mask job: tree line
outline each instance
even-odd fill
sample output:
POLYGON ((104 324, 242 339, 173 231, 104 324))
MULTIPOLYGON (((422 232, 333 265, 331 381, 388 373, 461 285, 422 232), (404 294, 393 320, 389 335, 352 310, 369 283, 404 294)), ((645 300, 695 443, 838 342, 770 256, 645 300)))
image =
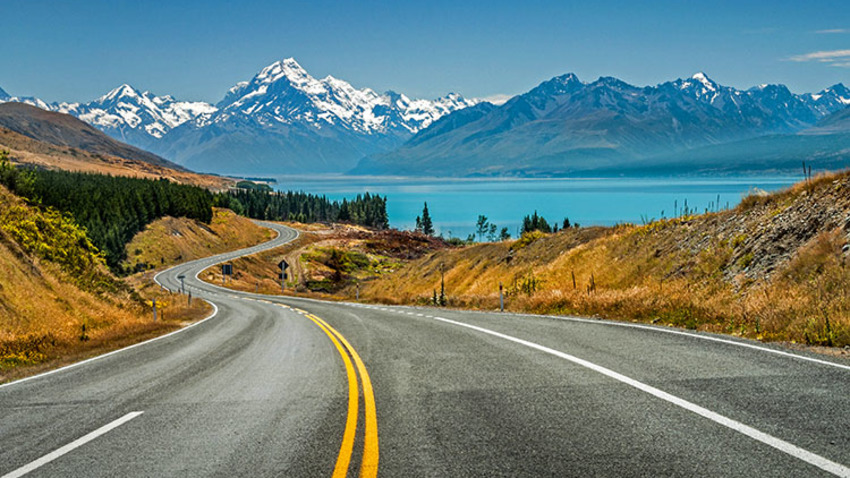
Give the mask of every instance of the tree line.
POLYGON ((315 195, 302 192, 270 192, 256 189, 239 188, 216 194, 213 201, 214 206, 229 208, 238 214, 255 219, 279 221, 290 221, 306 223, 317 222, 346 222, 378 229, 387 229, 389 224, 386 208, 387 198, 367 193, 356 196, 353 200, 332 201, 323 195, 315 195))
POLYGON ((121 261, 126 257, 125 245, 148 224, 163 216, 186 217, 209 223, 212 218, 212 194, 205 189, 195 186, 177 184, 164 179, 154 180, 85 173, 36 169, 20 171, 3 159, 0 163, 0 182, 16 194, 35 204, 53 208, 71 215, 76 223, 83 227, 92 243, 104 254, 107 265, 118 273, 121 261))

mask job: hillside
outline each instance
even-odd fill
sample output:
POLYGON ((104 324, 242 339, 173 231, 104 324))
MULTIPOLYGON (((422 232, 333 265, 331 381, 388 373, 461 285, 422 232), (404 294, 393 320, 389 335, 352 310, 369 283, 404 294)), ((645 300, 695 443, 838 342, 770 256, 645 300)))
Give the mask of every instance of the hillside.
POLYGON ((48 111, 27 104, 11 102, 0 104, 0 126, 36 140, 54 145, 71 147, 92 153, 136 160, 171 169, 179 170, 183 168, 156 155, 113 139, 90 125, 70 115, 48 111))
POLYGON ((225 190, 235 184, 234 180, 224 177, 194 173, 181 168, 173 169, 134 159, 129 159, 105 154, 93 153, 69 146, 59 146, 34 139, 4 127, 0 127, 0 149, 9 151, 9 159, 15 164, 32 166, 52 170, 59 170, 153 179, 165 178, 178 183, 195 185, 213 190, 225 190))
POLYGON ((140 271, 151 269, 159 269, 179 263, 236 249, 248 247, 272 239, 272 231, 257 225, 253 221, 238 215, 227 209, 214 208, 213 220, 208 225, 196 220, 184 218, 166 217, 159 219, 148 225, 126 245, 127 257, 122 265, 125 269, 140 271))
POLYGON ((361 297, 381 302, 431 304, 435 289, 439 292, 442 267, 449 306, 498 309, 499 282, 505 286, 508 310, 605 317, 615 319, 644 321, 770 340, 781 340, 820 345, 844 346, 850 344, 850 271, 845 267, 850 241, 850 172, 822 177, 773 195, 747 197, 737 208, 708 214, 667 219, 640 226, 626 225, 611 228, 569 229, 550 235, 530 234, 517 241, 480 244, 464 248, 439 251, 405 265, 397 273, 376 278, 362 285, 361 297))
POLYGON ((189 309, 159 289, 147 291, 141 296, 126 284, 109 273, 102 259, 78 227, 62 215, 28 206, 0 185, 0 266, 4 270, 0 277, 0 382, 71 362, 175 329, 208 313, 208 306, 198 301, 189 309), (159 320, 153 323, 150 308, 144 300, 156 298, 161 308, 159 320))

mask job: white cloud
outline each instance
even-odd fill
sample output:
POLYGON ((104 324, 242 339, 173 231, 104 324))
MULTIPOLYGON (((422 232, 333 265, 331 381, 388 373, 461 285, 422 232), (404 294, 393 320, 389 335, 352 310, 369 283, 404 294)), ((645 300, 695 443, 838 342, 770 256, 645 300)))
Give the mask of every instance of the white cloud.
POLYGON ((839 34, 850 33, 850 29, 839 28, 837 29, 827 29, 815 31, 815 33, 820 34, 839 34))
POLYGON ((476 100, 491 103, 495 105, 500 105, 505 103, 514 96, 512 95, 500 94, 491 95, 486 97, 476 98, 476 100))
POLYGON ((809 62, 813 61, 827 64, 831 66, 840 67, 850 67, 850 49, 841 50, 817 51, 799 55, 795 55, 788 58, 789 61, 800 62, 809 62))

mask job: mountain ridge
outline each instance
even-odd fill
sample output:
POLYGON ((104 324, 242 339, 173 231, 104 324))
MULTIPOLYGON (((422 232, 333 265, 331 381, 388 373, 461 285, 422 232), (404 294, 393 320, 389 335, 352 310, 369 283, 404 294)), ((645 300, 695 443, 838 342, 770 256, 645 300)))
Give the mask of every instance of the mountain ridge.
POLYGON ((376 154, 362 159, 350 174, 465 176, 566 176, 597 170, 614 170, 635 165, 657 156, 684 154, 691 150, 772 135, 794 134, 812 127, 821 119, 850 105, 850 91, 842 84, 833 85, 817 94, 794 94, 785 85, 762 85, 745 90, 719 85, 702 72, 693 76, 644 87, 633 86, 614 77, 602 77, 590 83, 581 82, 573 73, 551 79, 472 120, 456 121, 453 127, 447 127, 456 113, 443 119, 439 134, 425 131, 392 152, 376 154))
POLYGON ((454 93, 432 100, 413 99, 392 91, 380 94, 368 88, 357 89, 348 83, 330 75, 322 79, 315 79, 291 57, 265 66, 251 80, 239 82, 228 90, 218 103, 178 101, 169 95, 159 96, 123 84, 97 99, 87 103, 46 103, 36 98, 0 97, 0 101, 24 102, 44 109, 72 114, 116 138, 196 169, 229 173, 275 173, 284 168, 305 171, 343 171, 351 168, 363 156, 393 148, 447 113, 476 104, 476 100, 468 100, 454 93))

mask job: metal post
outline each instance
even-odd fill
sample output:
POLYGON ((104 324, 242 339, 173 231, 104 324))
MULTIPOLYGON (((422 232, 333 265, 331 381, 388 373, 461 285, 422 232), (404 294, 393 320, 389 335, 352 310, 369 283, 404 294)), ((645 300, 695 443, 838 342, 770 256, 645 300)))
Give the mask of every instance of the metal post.
POLYGON ((157 320, 157 316, 156 299, 152 299, 153 315, 153 321, 156 322, 157 320))
POLYGON ((187 293, 185 291, 185 286, 184 279, 181 275, 180 281, 181 279, 181 293, 183 294, 187 293))
POLYGON ((504 302, 503 285, 501 281, 499 284, 500 308, 500 312, 504 312, 504 302))
POLYGON ((360 302, 359 301, 359 283, 357 283, 356 286, 356 301, 360 302))
POLYGON ((188 306, 191 306, 192 297, 191 290, 188 294, 188 298, 187 303, 188 306))

